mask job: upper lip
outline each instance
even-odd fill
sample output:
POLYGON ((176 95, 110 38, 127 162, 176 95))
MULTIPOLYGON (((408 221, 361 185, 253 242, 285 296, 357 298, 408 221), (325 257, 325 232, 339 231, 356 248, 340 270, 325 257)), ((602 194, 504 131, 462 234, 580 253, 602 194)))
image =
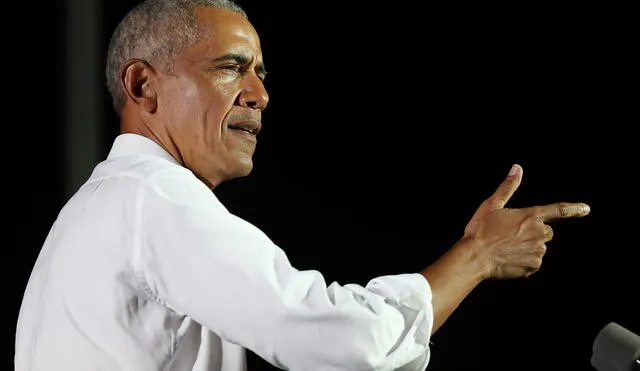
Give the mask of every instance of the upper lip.
POLYGON ((261 129, 262 124, 259 120, 251 119, 247 119, 245 120, 241 120, 230 123, 228 127, 232 129, 237 129, 246 131, 254 135, 258 134, 261 129))

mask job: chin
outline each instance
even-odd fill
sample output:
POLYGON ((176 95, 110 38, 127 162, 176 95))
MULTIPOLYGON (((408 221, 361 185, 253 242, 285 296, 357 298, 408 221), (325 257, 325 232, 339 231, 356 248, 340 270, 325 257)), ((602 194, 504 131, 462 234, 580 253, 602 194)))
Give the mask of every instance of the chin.
POLYGON ((237 163, 234 167, 229 173, 229 178, 236 178, 248 176, 252 172, 253 168, 253 162, 251 158, 243 159, 237 163))
POLYGON ((252 172, 253 168, 253 164, 251 163, 252 164, 243 167, 239 172, 238 177, 242 177, 247 176, 252 172))
POLYGON ((237 178, 245 177, 249 175, 253 169, 253 163, 251 161, 247 163, 237 164, 237 166, 230 168, 225 172, 221 173, 220 170, 212 172, 210 171, 206 173, 199 173, 192 170, 196 176, 198 178, 206 184, 209 188, 213 189, 221 183, 237 178))

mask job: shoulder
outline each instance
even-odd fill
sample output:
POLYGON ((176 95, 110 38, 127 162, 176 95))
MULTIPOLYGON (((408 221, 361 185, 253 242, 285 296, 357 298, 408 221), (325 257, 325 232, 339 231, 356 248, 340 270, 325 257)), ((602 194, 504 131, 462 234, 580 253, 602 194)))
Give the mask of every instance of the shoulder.
POLYGON ((141 184, 142 189, 146 197, 150 198, 156 201, 163 201, 173 204, 182 205, 195 208, 223 208, 221 204, 211 189, 210 189, 188 169, 180 166, 173 166, 159 169, 145 177, 141 184))
POLYGON ((136 155, 134 156, 124 156, 106 160, 97 165, 89 178, 77 193, 82 194, 90 194, 94 197, 99 196, 111 199, 118 198, 124 198, 130 201, 142 201, 146 204, 150 202, 195 206, 201 205, 222 207, 212 191, 188 169, 178 164, 156 156, 148 155, 136 155))

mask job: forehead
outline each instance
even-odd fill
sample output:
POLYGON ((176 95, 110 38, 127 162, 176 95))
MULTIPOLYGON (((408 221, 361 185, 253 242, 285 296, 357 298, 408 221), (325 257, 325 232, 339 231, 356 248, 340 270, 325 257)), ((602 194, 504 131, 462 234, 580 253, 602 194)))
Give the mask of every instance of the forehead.
POLYGON ((224 9, 209 7, 203 7, 196 10, 196 15, 198 23, 203 32, 203 36, 198 45, 197 49, 212 55, 222 54, 231 52, 245 54, 250 54, 257 57, 261 57, 261 52, 260 41, 257 32, 249 21, 240 14, 224 9))

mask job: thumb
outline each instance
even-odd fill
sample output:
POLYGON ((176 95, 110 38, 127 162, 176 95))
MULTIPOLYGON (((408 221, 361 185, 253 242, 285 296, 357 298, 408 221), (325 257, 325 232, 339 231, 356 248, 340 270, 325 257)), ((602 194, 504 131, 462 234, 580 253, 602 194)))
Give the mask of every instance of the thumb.
POLYGON ((487 206, 492 210, 503 208, 510 199, 520 185, 522 178, 523 170, 521 166, 517 164, 514 164, 511 169, 508 175, 499 186, 492 196, 487 201, 487 206))
POLYGON ((504 207, 520 184, 522 177, 522 169, 520 165, 514 163, 508 175, 493 194, 487 199, 483 201, 470 220, 474 221, 480 218, 484 215, 496 209, 499 209, 504 207))
POLYGON ((521 182, 523 170, 521 166, 514 163, 508 175, 499 186, 492 196, 485 200, 476 211, 465 228, 464 235, 467 236, 475 233, 475 231, 478 226, 479 220, 489 213, 494 210, 503 208, 515 192, 521 182))

